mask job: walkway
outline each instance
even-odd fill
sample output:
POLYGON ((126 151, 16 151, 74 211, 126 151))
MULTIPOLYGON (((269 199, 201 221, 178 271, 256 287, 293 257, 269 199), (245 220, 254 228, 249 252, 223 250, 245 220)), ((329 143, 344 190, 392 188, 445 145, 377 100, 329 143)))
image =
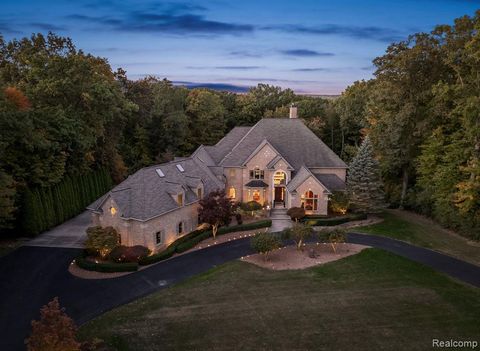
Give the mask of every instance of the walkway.
POLYGON ((271 211, 270 218, 272 222, 272 224, 269 230, 269 232, 273 233, 282 231, 287 228, 290 228, 292 225, 292 221, 288 215, 287 214, 287 209, 283 208, 273 208, 271 211))
MULTIPOLYGON (((135 273, 118 278, 102 280, 85 280, 74 277, 68 271, 68 266, 72 260, 81 251, 77 249, 35 247, 22 247, 6 256, 0 258, 0 280, 2 284, 0 291, 0 350, 24 350, 23 341, 31 331, 30 320, 39 318, 39 308, 57 295, 69 315, 74 318, 77 323, 81 324, 113 308, 157 291, 175 283, 224 263, 252 253, 248 237, 184 254, 135 273)), ((384 237, 352 233, 348 237, 349 242, 367 245, 384 249, 424 264, 480 288, 480 267, 459 260, 436 252, 384 237)))

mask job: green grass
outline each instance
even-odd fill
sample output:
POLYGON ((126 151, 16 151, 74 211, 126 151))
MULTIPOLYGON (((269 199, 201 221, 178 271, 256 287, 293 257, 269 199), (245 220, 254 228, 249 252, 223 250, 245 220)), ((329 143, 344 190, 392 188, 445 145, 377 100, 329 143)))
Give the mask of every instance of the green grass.
POLYGON ((431 338, 480 339, 480 290, 457 282, 422 265, 377 249, 367 249, 356 255, 331 263, 305 270, 273 272, 247 263, 236 261, 221 266, 174 286, 109 312, 80 328, 80 338, 101 337, 120 350, 230 350, 234 349, 301 350, 431 350, 431 338))
POLYGON ((390 237, 395 239, 402 240, 420 246, 436 250, 475 264, 480 265, 480 245, 470 242, 465 238, 448 231, 431 221, 415 214, 405 211, 396 211, 389 211, 383 214, 384 221, 380 223, 365 227, 355 228, 354 231, 390 237))

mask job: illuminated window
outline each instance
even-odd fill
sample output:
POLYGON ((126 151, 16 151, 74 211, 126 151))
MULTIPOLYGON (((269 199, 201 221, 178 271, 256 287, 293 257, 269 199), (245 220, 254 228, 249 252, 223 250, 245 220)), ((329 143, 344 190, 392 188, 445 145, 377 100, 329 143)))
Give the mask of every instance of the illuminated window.
POLYGON ((283 172, 279 171, 274 174, 274 185, 282 185, 286 184, 286 174, 283 172))
POLYGON ((318 207, 318 194, 314 194, 310 189, 303 194, 301 196, 301 207, 305 209, 306 210, 311 210, 316 211, 318 207))
POLYGON ((236 189, 234 187, 230 187, 229 190, 228 197, 232 199, 235 199, 236 197, 236 189))
POLYGON ((115 207, 111 207, 110 210, 112 216, 114 216, 117 212, 116 208, 115 207))
POLYGON ((254 190, 253 193, 252 197, 253 201, 258 201, 256 202, 260 201, 260 192, 258 190, 254 190))
POLYGON ((229 171, 229 176, 231 177, 235 177, 236 171, 235 173, 235 169, 231 168, 229 171))
POLYGON ((163 236, 161 231, 155 233, 155 241, 156 245, 158 245, 162 244, 163 240, 162 241, 162 236, 163 236))
POLYGON ((180 205, 178 206, 183 206, 183 194, 178 194, 177 197, 177 203, 180 205))
POLYGON ((264 171, 259 169, 258 167, 254 168, 256 169, 250 170, 250 179, 264 179, 264 171))
POLYGON ((183 233, 184 231, 184 226, 183 222, 179 222, 178 224, 177 233, 179 235, 183 233))
POLYGON ((197 196, 200 200, 202 197, 202 189, 200 186, 197 190, 197 196))

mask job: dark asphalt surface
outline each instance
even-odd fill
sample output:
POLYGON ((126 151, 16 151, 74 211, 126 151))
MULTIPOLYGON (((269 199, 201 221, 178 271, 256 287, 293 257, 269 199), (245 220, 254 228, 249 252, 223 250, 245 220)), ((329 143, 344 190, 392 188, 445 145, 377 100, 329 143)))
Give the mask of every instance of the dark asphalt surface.
MULTIPOLYGON (((79 325, 115 307, 129 302, 226 262, 252 253, 248 237, 196 251, 165 261, 136 273, 117 278, 101 280, 85 280, 74 277, 68 271, 68 266, 81 250, 75 249, 32 247, 24 246, 5 256, 0 258, 0 351, 25 350, 23 341, 31 331, 30 321, 39 317, 39 309, 58 295, 61 306, 66 307, 66 311, 79 325)), ((348 237, 349 242, 367 245, 383 249, 424 264, 480 288, 480 267, 459 260, 436 252, 384 237, 352 233, 348 237)))

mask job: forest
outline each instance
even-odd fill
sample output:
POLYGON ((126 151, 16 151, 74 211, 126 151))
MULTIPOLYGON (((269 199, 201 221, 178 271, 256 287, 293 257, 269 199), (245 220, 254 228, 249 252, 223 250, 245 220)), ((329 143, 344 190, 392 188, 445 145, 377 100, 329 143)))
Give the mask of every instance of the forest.
POLYGON ((428 216, 470 238, 480 239, 480 32, 480 12, 474 16, 458 18, 452 26, 439 25, 429 33, 418 33, 387 47, 383 55, 374 59, 375 72, 371 80, 354 82, 338 98, 330 99, 298 95, 291 90, 260 83, 243 95, 206 89, 188 89, 156 76, 131 81, 124 70, 113 71, 106 58, 96 57, 76 48, 72 40, 49 33, 7 41, 0 35, 0 229, 3 236, 34 235, 73 216, 102 193, 142 167, 171 160, 175 156, 187 156, 201 144, 214 144, 234 126, 252 125, 262 118, 288 118, 288 109, 291 103, 297 104, 299 117, 347 163, 351 161, 364 137, 369 135, 379 162, 389 206, 409 209, 428 216))

